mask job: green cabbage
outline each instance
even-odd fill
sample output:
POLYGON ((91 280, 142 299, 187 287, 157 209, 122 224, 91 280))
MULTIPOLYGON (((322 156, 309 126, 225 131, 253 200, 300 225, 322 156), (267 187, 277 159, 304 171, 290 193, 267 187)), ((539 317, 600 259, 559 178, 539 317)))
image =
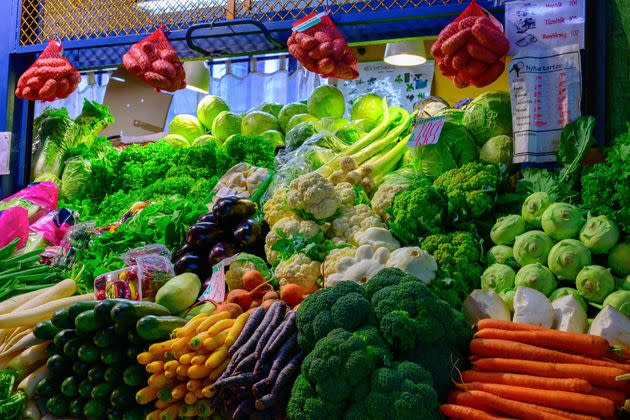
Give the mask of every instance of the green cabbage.
POLYGON ((193 147, 213 142, 219 144, 221 143, 215 136, 211 135, 204 135, 195 139, 192 144, 193 147))
POLYGON ((223 99, 219 97, 211 95, 206 95, 199 103, 197 109, 197 117, 202 124, 208 129, 211 129, 213 127, 213 123, 215 119, 221 112, 225 111, 229 111, 229 107, 223 99))
POLYGON ((464 110, 460 109, 452 108, 444 108, 436 113, 434 116, 446 116, 446 121, 458 124, 462 124, 464 116, 464 110))
POLYGON ((169 134, 160 140, 174 147, 179 148, 185 148, 190 146, 191 144, 187 139, 180 135, 174 134, 169 134))
POLYGON ((283 107, 283 105, 279 103, 266 103, 259 107, 259 110, 270 114, 277 118, 278 118, 280 112, 283 107))
POLYGON ((471 132, 477 143, 481 146, 491 138, 496 136, 503 135, 512 136, 512 119, 510 95, 509 92, 490 91, 482 94, 476 98, 467 106, 464 114, 463 123, 471 132))
POLYGON ((480 151, 480 160, 497 165, 503 164, 508 165, 512 164, 513 156, 513 142, 511 137, 504 135, 500 135, 491 138, 483 145, 480 151))
MULTIPOLYGON (((364 121, 364 126, 366 131, 370 131, 378 124, 379 120, 383 117, 382 112, 382 97, 371 93, 367 93, 356 98, 353 102, 350 113, 353 120, 360 120, 364 121)), ((397 107, 389 107, 394 109, 390 114, 396 116, 401 108, 397 107)))
POLYGON ((340 118, 344 116, 346 106, 344 97, 340 90, 334 86, 330 85, 323 85, 316 88, 312 93, 307 102, 308 113, 318 118, 330 117, 335 118, 340 118))
POLYGON ((304 122, 315 122, 319 121, 313 116, 309 114, 298 114, 291 117, 286 126, 286 131, 287 133, 293 129, 295 127, 300 124, 304 122))
POLYGON ((186 139, 189 144, 191 144, 198 137, 206 134, 206 131, 200 122, 195 116, 187 114, 180 114, 173 118, 168 127, 168 134, 174 134, 179 135, 186 139))
POLYGON ((223 111, 217 115, 213 122, 212 127, 212 134, 218 138, 222 142, 232 135, 239 134, 241 133, 242 118, 238 115, 228 111, 223 111))
POLYGON ((278 115, 278 122, 281 128, 286 134, 287 130, 286 127, 290 119, 295 115, 308 113, 308 109, 306 105, 302 103, 297 102, 288 104, 283 107, 278 115))
POLYGON ((285 140, 283 135, 280 131, 276 130, 269 130, 262 133, 261 136, 268 140, 271 145, 272 145, 274 149, 285 145, 285 140))
POLYGON ((270 130, 279 130, 278 120, 271 114, 261 111, 254 111, 245 115, 242 120, 241 129, 241 134, 244 136, 259 136, 264 132, 270 130))

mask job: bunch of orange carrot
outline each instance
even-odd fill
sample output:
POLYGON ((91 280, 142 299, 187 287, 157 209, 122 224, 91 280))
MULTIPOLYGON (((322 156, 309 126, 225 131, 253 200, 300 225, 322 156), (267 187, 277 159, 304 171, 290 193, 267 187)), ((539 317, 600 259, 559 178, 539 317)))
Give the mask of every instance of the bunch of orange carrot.
POLYGON ((630 384, 616 378, 630 373, 630 360, 618 356, 607 340, 597 336, 558 331, 531 325, 488 319, 484 319, 477 324, 477 331, 470 345, 473 369, 461 373, 457 389, 450 393, 448 403, 441 406, 442 415, 452 419, 489 420, 512 418, 527 420, 558 420, 569 419, 582 420, 615 418, 615 409, 623 406, 630 393, 630 384))

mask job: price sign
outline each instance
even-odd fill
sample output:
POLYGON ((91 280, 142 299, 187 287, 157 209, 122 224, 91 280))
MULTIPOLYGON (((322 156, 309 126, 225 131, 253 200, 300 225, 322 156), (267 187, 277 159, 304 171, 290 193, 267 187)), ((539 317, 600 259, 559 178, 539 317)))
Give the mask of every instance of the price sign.
POLYGON ((225 280, 225 274, 224 269, 232 263, 241 254, 236 254, 236 255, 222 260, 213 266, 209 284, 208 285, 198 300, 201 301, 206 301, 208 300, 219 303, 224 301, 226 289, 225 280))
POLYGON ((442 116, 440 117, 435 117, 424 119, 416 123, 411 137, 408 143, 408 147, 417 147, 437 143, 440 137, 441 132, 447 116, 442 116))
POLYGON ((9 160, 10 154, 11 132, 0 132, 0 175, 5 175, 9 174, 9 160))

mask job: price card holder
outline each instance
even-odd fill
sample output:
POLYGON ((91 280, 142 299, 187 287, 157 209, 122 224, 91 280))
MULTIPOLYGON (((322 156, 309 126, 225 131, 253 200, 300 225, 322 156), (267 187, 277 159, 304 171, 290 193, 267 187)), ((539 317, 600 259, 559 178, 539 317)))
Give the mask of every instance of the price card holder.
POLYGON ((222 260, 213 266, 209 284, 199 298, 198 301, 210 301, 220 303, 225 299, 226 290, 225 275, 224 269, 232 263, 241 254, 237 254, 233 256, 222 260))
POLYGON ((9 159, 10 155, 11 133, 9 132, 0 132, 0 175, 8 175, 10 172, 10 163, 9 159))
POLYGON ((441 116, 439 117, 432 117, 418 121, 415 125, 410 139, 407 143, 408 147, 417 147, 437 143, 440 137, 441 132, 447 116, 441 116))

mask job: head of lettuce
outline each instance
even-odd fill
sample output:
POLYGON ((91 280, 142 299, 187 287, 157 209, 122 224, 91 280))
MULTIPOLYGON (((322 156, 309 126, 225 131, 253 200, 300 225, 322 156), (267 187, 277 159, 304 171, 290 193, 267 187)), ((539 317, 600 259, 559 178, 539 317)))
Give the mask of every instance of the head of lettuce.
POLYGON ((308 113, 317 118, 331 117, 336 119, 344 116, 346 106, 344 97, 341 91, 333 85, 323 85, 316 88, 312 93, 307 102, 308 113))
POLYGON ((186 114, 181 114, 172 119, 168 127, 168 134, 175 134, 183 137, 190 144, 198 137, 206 134, 206 131, 197 118, 192 115, 186 114))
POLYGON ((211 95, 206 95, 199 103, 197 107, 197 117, 206 129, 211 129, 215 119, 222 111, 229 111, 229 108, 225 101, 219 97, 211 95))

